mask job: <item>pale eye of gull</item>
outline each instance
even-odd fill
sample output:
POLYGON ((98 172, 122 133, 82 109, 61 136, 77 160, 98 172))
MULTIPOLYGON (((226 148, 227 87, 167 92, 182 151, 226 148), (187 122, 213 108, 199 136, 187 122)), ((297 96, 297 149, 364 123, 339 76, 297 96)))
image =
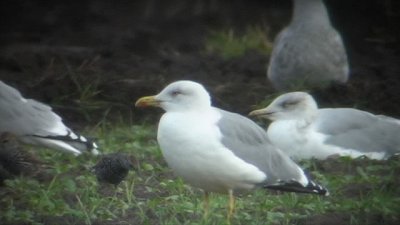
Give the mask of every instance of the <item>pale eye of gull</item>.
POLYGON ((299 102, 300 101, 293 100, 290 100, 282 102, 282 104, 281 104, 283 108, 287 108, 298 104, 299 102))
POLYGON ((173 90, 175 91, 171 91, 171 95, 173 96, 177 96, 177 95, 181 94, 181 92, 177 90, 173 90))

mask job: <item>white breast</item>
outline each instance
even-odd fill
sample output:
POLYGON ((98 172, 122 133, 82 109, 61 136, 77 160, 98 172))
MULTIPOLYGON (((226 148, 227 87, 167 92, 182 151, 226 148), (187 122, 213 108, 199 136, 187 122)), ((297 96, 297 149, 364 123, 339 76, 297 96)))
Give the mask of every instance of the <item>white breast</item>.
POLYGON ((328 145, 324 143, 327 137, 323 134, 315 131, 313 125, 305 127, 298 123, 298 121, 292 120, 284 120, 280 121, 276 121, 270 124, 267 132, 271 142, 291 157, 296 160, 315 158, 318 159, 325 159, 330 156, 334 155, 345 156, 358 157, 364 155, 356 150, 346 149, 332 145, 328 145))
POLYGON ((220 141, 222 135, 216 124, 221 115, 215 111, 208 113, 187 112, 183 113, 165 113, 161 119, 158 130, 158 141, 163 154, 168 164, 174 171, 179 176, 192 185, 209 191, 220 192, 225 192, 229 189, 247 189, 252 188, 254 184, 262 182, 267 176, 254 166, 245 162, 236 156, 228 149, 224 147, 220 141))

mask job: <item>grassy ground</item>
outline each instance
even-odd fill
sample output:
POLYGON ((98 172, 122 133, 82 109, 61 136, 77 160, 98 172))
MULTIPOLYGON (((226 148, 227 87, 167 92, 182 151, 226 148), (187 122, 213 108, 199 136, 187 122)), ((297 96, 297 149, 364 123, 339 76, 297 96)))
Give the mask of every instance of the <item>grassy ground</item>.
MULTIPOLYGON (((4 186, 0 187, 0 221, 4 224, 226 224, 226 214, 227 196, 215 194, 211 196, 210 214, 207 219, 203 217, 203 196, 200 190, 192 188, 174 176, 165 164, 155 138, 156 129, 153 125, 130 126, 122 125, 117 127, 104 125, 91 131, 99 137, 99 143, 104 153, 120 151, 133 155, 135 168, 119 186, 98 183, 90 169, 97 161, 96 157, 90 155, 74 156, 60 152, 30 148, 27 150, 37 152, 40 160, 46 165, 33 176, 26 176, 6 181, 4 186)), ((400 195, 398 174, 400 170, 400 162, 398 158, 382 162, 363 159, 350 160, 344 157, 321 162, 315 161, 302 162, 303 167, 307 168, 315 179, 330 189, 331 195, 327 197, 288 193, 280 193, 263 190, 254 191, 239 197, 237 203, 237 210, 231 224, 395 224, 399 222, 400 202, 400 195)))

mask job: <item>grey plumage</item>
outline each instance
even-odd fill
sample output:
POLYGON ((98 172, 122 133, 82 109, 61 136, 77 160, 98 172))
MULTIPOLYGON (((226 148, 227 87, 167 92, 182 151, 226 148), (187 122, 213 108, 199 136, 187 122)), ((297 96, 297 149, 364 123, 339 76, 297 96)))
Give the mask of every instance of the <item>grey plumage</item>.
POLYGON ((349 69, 346 52, 340 35, 331 25, 326 8, 321 0, 294 0, 294 9, 292 19, 289 25, 279 33, 275 40, 271 56, 267 73, 268 78, 277 89, 282 90, 292 90, 302 88, 323 88, 327 86, 332 82, 344 83, 348 81, 349 69))
POLYGON ((299 182, 304 175, 301 169, 289 157, 276 147, 271 144, 265 131, 251 120, 238 114, 218 109, 222 115, 220 121, 218 122, 218 126, 222 134, 222 138, 221 142, 237 156, 247 162, 256 166, 268 176, 264 183, 258 185, 270 189, 294 192, 312 193, 324 195, 328 193, 326 189, 321 186, 316 184, 310 180, 308 184, 304 186, 299 182))
POLYGON ((350 108, 326 108, 318 109, 317 104, 311 95, 304 92, 290 92, 277 97, 270 105, 263 109, 256 110, 250 113, 252 115, 258 115, 268 118, 273 121, 269 126, 267 132, 270 140, 287 154, 296 159, 307 159, 311 158, 324 159, 332 155, 350 156, 354 158, 364 156, 375 159, 386 159, 392 155, 400 153, 400 120, 386 116, 380 115, 375 115, 368 112, 350 108))
POLYGON ((367 112, 355 109, 347 108, 327 108, 325 109, 319 109, 316 124, 318 127, 318 131, 330 136, 326 139, 326 143, 338 146, 345 148, 356 149, 366 153, 371 152, 384 152, 385 154, 384 159, 400 152, 400 140, 399 136, 400 130, 400 121, 393 118, 381 116, 377 116, 367 112), (333 120, 330 118, 336 118, 333 120))
POLYGON ((25 99, 17 90, 1 81, 0 82, 0 132, 9 132, 17 136, 22 141, 29 144, 40 145, 45 147, 57 149, 71 152, 77 155, 85 151, 91 152, 98 155, 97 146, 93 141, 75 133, 69 128, 64 125, 60 116, 53 112, 51 107, 32 99, 25 99))

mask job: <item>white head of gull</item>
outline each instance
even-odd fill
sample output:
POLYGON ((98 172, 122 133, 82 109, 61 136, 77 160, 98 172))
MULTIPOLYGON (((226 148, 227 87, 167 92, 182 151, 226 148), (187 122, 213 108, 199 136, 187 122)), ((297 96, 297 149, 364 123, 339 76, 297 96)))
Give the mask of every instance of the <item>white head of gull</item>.
POLYGON ((347 82, 349 74, 349 69, 346 52, 340 35, 331 25, 326 8, 322 0, 294 0, 294 9, 292 19, 289 25, 278 34, 274 43, 267 72, 267 76, 275 88, 279 90, 292 90, 302 88, 324 88, 333 82, 342 83, 347 82))
POLYGON ((272 120, 267 132, 271 142, 296 160, 313 158, 324 159, 332 155, 356 157, 365 156, 374 159, 386 159, 394 154, 400 153, 400 139, 397 137, 400 132, 400 121, 386 116, 376 115, 363 111, 351 108, 327 108, 319 109, 313 97, 307 93, 303 92, 290 92, 282 95, 276 98, 270 105, 263 109, 253 111, 249 115, 265 117, 272 120))
POLYGON ((155 106, 163 108, 165 112, 159 121, 157 139, 166 161, 176 174, 192 185, 202 189, 206 192, 228 193, 230 197, 229 205, 228 218, 232 216, 234 205, 233 191, 246 190, 261 187, 297 192, 311 193, 327 195, 327 190, 311 181, 305 176, 303 170, 288 157, 270 143, 264 130, 252 121, 238 114, 225 111, 211 106, 210 96, 201 84, 190 81, 178 81, 170 84, 157 95, 140 98, 136 103, 137 107, 155 106))

